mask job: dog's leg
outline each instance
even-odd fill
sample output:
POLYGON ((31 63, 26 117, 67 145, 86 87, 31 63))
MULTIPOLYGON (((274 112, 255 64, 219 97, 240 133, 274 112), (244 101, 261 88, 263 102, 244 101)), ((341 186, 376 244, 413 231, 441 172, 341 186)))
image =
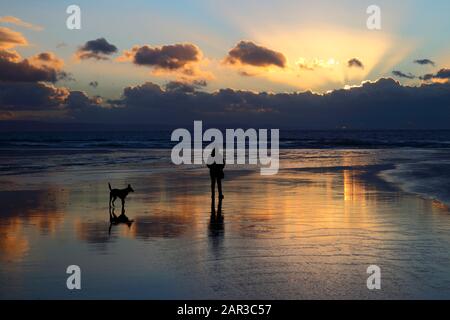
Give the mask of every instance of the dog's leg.
POLYGON ((117 197, 115 196, 113 196, 112 205, 114 208, 115 206, 115 201, 117 197))

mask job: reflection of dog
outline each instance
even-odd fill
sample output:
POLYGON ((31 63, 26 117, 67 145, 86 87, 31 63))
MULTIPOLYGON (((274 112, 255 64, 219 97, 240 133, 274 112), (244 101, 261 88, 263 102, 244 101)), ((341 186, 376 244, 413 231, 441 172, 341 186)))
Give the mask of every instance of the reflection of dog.
POLYGON ((121 215, 117 216, 115 214, 114 209, 113 207, 112 212, 110 209, 110 223, 116 225, 122 224, 126 224, 130 227, 134 221, 135 220, 131 220, 125 215, 125 211, 123 208, 121 215))
POLYGON ((110 198, 109 205, 114 207, 114 203, 117 198, 120 198, 122 203, 122 208, 123 208, 125 203, 125 199, 130 192, 134 192, 134 191, 129 183, 128 186, 128 187, 124 189, 112 189, 110 183, 108 183, 110 191, 110 198))
POLYGON ((134 220, 130 220, 125 214, 125 210, 123 207, 122 210, 121 215, 117 216, 115 215, 114 208, 110 208, 109 212, 110 216, 110 222, 109 233, 111 233, 111 229, 113 225, 115 225, 126 224, 129 228, 133 224, 134 220))

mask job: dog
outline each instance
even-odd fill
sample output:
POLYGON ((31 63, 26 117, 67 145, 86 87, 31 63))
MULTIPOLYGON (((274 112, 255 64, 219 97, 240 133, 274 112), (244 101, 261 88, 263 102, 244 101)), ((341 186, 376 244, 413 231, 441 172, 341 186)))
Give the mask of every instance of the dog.
POLYGON ((134 192, 134 191, 130 184, 128 184, 128 187, 124 189, 112 189, 110 183, 108 183, 108 184, 110 191, 110 197, 109 204, 110 208, 112 204, 113 207, 115 207, 114 203, 117 198, 121 199, 122 204, 122 208, 124 208, 125 200, 125 199, 130 192, 134 192))

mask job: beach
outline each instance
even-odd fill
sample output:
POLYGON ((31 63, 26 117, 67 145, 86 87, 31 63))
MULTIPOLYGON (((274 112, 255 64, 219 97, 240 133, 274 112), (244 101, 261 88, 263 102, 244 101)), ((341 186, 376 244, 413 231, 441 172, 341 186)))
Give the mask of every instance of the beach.
MULTIPOLYGON (((350 150, 280 149, 280 172, 273 176, 261 176, 257 167, 231 165, 225 168, 224 195, 221 219, 211 217, 210 183, 207 168, 200 166, 174 166, 170 161, 170 149, 112 150, 43 150, 1 150, 0 165, 2 169, 0 199, 2 206, 0 224, 0 299, 41 299, 272 299, 444 299, 450 297, 450 214, 446 203, 416 192, 411 182, 407 191, 399 181, 405 166, 447 158, 447 150, 400 149, 350 150), (129 182, 135 190, 127 199, 125 214, 134 223, 110 226, 108 181, 113 187, 124 188, 129 182), (77 264, 82 269, 82 290, 69 291, 66 287, 66 267, 77 264), (368 290, 366 283, 370 264, 381 267, 381 290, 368 290)), ((115 214, 120 214, 120 203, 118 199, 115 214)))

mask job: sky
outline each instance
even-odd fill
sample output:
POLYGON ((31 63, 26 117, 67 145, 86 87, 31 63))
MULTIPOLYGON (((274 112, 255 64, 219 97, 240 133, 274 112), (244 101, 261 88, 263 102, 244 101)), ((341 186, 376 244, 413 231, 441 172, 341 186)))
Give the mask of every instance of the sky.
MULTIPOLYGON (((410 102, 411 95, 419 95, 438 109, 447 106, 450 59, 450 3, 445 0, 428 1, 416 0, 385 1, 327 0, 229 1, 185 0, 163 1, 75 1, 81 9, 81 30, 69 30, 66 26, 66 8, 74 2, 47 0, 36 2, 18 0, 0 3, 0 120, 32 119, 115 122, 129 114, 128 121, 164 117, 163 105, 177 111, 172 119, 183 120, 198 117, 222 117, 225 123, 230 116, 235 122, 249 112, 265 123, 274 117, 286 125, 290 117, 280 113, 282 108, 293 108, 286 112, 302 115, 312 105, 333 105, 337 114, 346 106, 338 91, 353 98, 360 91, 371 97, 371 101, 351 99, 352 103, 371 105, 380 89, 389 85, 397 89, 389 95, 396 98, 383 106, 410 102), (374 4, 381 8, 381 30, 369 30, 366 25, 368 7, 374 4), (134 108, 134 112, 123 112, 127 108, 134 108), (179 105, 192 106, 188 110, 179 105)), ((377 123, 359 118, 330 123, 318 117, 323 110, 316 108, 318 125, 334 126, 379 127, 377 123)), ((419 110, 415 115, 397 126, 435 126, 433 118, 427 123, 415 123, 421 119, 419 110)))

